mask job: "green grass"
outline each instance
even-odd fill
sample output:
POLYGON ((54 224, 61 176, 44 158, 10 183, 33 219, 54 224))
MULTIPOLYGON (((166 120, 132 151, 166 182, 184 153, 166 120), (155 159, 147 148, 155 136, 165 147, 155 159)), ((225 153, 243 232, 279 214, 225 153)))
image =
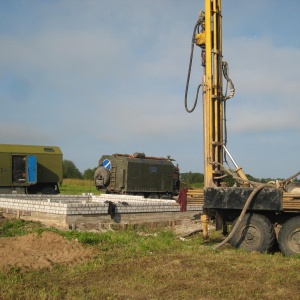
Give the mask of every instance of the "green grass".
POLYGON ((2 219, 0 223, 1 224, 0 229, 0 237, 7 237, 20 236, 33 232, 35 232, 41 228, 41 224, 39 222, 35 222, 20 220, 21 219, 17 220, 11 219, 13 220, 7 219, 2 219))
MULTIPOLYGON (((110 231, 102 234, 94 233, 86 233, 74 231, 63 232, 56 229, 47 229, 62 235, 68 239, 76 239, 90 247, 95 247, 98 254, 87 263, 74 266, 55 265, 54 268, 37 271, 31 271, 14 268, 7 272, 0 272, 0 299, 176 299, 295 299, 299 296, 300 266, 299 258, 287 258, 278 253, 271 255, 256 253, 249 253, 227 247, 217 251, 212 251, 212 245, 220 241, 220 235, 214 232, 209 243, 204 243, 200 234, 194 235, 183 241, 177 238, 172 231, 162 229, 152 230, 144 228, 126 230, 110 231)), ((30 222, 9 221, 12 226, 1 226, 2 232, 13 236, 11 228, 18 228, 14 234, 45 230, 38 223, 34 225, 30 222)))
POLYGON ((194 183, 190 185, 192 186, 191 187, 194 189, 203 189, 204 187, 204 183, 194 183))
MULTIPOLYGON (((40 234, 46 230, 62 235, 67 240, 80 242, 86 247, 93 247, 97 253, 90 261, 73 266, 55 264, 53 268, 34 271, 13 267, 8 271, 0 271, 0 299, 114 299, 219 299, 295 299, 299 296, 300 266, 300 257, 283 257, 279 252, 272 255, 256 253, 249 253, 227 246, 217 251, 212 251, 212 246, 221 241, 220 233, 212 232, 209 243, 204 242, 200 233, 196 234, 181 241, 171 230, 161 229, 150 229, 143 227, 99 233, 72 231, 63 231, 53 228, 45 228, 40 223, 17 220, 0 219, 0 252, 1 250, 1 239, 36 232, 40 234)), ((100 193, 94 188, 92 181, 66 179, 61 188, 62 194, 100 193)))
MULTIPOLYGON (((58 188, 60 188, 60 193, 62 194, 75 195, 80 195, 83 193, 93 193, 94 195, 98 195, 101 193, 95 188, 94 181, 92 180, 72 179, 64 179, 62 185, 58 188)), ((196 189, 202 189, 203 187, 203 183, 195 183, 191 185, 191 188, 196 189)), ((183 182, 182 187, 185 187, 185 184, 183 182)))
POLYGON ((60 193, 63 194, 80 195, 83 193, 92 193, 95 195, 97 195, 101 193, 96 189, 93 181, 91 180, 71 179, 64 179, 62 185, 58 188, 60 188, 60 193))

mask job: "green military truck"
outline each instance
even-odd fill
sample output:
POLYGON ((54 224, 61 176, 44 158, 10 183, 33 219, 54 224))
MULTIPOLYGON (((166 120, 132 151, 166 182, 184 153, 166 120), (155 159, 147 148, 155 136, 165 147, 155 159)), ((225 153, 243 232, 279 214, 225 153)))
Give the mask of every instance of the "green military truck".
POLYGON ((162 198, 169 199, 178 194, 179 188, 179 168, 172 163, 174 160, 169 157, 166 158, 147 156, 143 153, 134 153, 133 155, 125 154, 104 155, 100 158, 99 163, 94 175, 95 185, 98 190, 103 190, 107 193, 137 195, 141 195, 147 198, 162 198))
POLYGON ((59 193, 59 185, 62 181, 63 175, 63 157, 60 148, 55 146, 43 146, 21 145, 0 144, 0 194, 6 194, 23 193, 30 194, 55 194, 59 193))

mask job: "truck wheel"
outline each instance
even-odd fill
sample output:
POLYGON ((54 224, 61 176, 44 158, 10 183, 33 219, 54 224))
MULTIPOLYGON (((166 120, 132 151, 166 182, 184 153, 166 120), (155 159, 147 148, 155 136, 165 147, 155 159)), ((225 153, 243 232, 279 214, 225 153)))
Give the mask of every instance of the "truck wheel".
POLYGON ((54 187, 43 187, 45 188, 41 189, 40 193, 37 194, 43 194, 54 195, 58 194, 58 193, 57 189, 56 191, 54 187))
POLYGON ((109 170, 102 166, 101 166, 97 168, 94 174, 94 179, 96 187, 103 188, 103 187, 105 188, 109 185, 110 179, 110 175, 109 170))
POLYGON ((298 254, 300 254, 300 216, 298 216, 290 219, 283 224, 282 227, 279 232, 278 239, 279 247, 282 253, 287 256, 298 254))
POLYGON ((159 199, 160 198, 158 194, 156 193, 150 193, 147 197, 147 198, 152 199, 159 199))
MULTIPOLYGON (((231 239, 230 242, 231 245, 236 248, 240 248, 250 252, 252 251, 265 252, 270 252, 273 250, 276 239, 275 231, 269 219, 262 215, 249 213, 245 215, 235 233, 231 239)), ((238 218, 234 221, 233 226, 234 226, 238 219, 238 218)))

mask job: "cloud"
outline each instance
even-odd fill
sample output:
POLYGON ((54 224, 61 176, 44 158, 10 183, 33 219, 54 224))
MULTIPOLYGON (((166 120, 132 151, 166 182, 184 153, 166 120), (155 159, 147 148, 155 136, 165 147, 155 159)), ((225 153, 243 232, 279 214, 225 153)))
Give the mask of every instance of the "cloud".
MULTIPOLYGON (((44 32, 37 36, 26 37, 22 38, 13 38, 1 37, 0 40, 3 46, 0 51, 2 69, 2 73, 8 69, 12 69, 17 72, 26 73, 28 69, 40 74, 48 74, 50 73, 59 74, 59 78, 66 76, 76 76, 77 73, 81 77, 91 77, 98 76, 100 79, 115 71, 112 67, 115 63, 120 63, 122 50, 124 52, 122 41, 116 37, 109 36, 104 30, 100 30, 90 33, 85 31, 81 32, 70 32, 60 31, 44 32)), ((52 80, 56 79, 53 76, 52 80)))
POLYGON ((294 111, 272 111, 268 110, 260 111, 256 111, 252 108, 253 109, 244 109, 244 111, 238 113, 228 127, 234 132, 240 133, 257 132, 270 132, 274 131, 291 130, 300 127, 299 113, 294 111))
POLYGON ((229 51, 226 52, 227 56, 234 58, 231 63, 232 68, 234 68, 235 73, 238 83, 243 85, 241 88, 244 93, 268 94, 266 95, 277 94, 281 95, 285 92, 284 88, 288 86, 291 90, 291 93, 295 92, 296 84, 300 76, 298 70, 300 66, 300 48, 295 48, 276 45, 267 38, 261 37, 263 38, 235 38, 228 41, 230 45, 229 51))
POLYGON ((0 121, 0 130, 1 142, 7 144, 48 144, 48 141, 54 140, 54 136, 52 136, 50 131, 44 131, 40 130, 40 128, 22 121, 15 120, 14 122, 8 121, 0 121))
POLYGON ((296 96, 300 91, 299 85, 300 79, 300 75, 298 71, 300 67, 300 49, 281 46, 275 46, 272 42, 265 38, 239 38, 230 40, 229 55, 232 59, 230 76, 234 83, 236 88, 236 94, 234 98, 228 102, 228 111, 230 107, 231 125, 232 129, 239 132, 256 131, 271 131, 281 129, 291 129, 299 125, 300 104, 296 96))
MULTIPOLYGON (((0 19, 3 25, 0 29, 0 65, 1 141, 15 143, 56 144, 62 148, 65 158, 73 160, 81 171, 93 166, 102 154, 143 151, 149 155, 165 156, 169 154, 175 158, 183 171, 202 171, 202 110, 200 98, 197 108, 193 114, 186 113, 183 102, 193 27, 197 19, 199 10, 204 8, 202 3, 175 0, 123 1, 112 0, 90 1, 68 0, 37 3, 30 0, 16 4, 12 2, 1 2, 0 19)), ((249 1, 233 1, 229 3, 223 3, 224 35, 224 58, 229 62, 230 74, 236 88, 236 96, 227 103, 229 136, 235 141, 248 134, 259 143, 267 143, 266 137, 271 136, 280 143, 280 136, 286 137, 298 127, 299 104, 297 97, 299 90, 299 46, 293 37, 295 33, 274 26, 279 15, 286 20, 285 29, 290 23, 290 12, 281 9, 280 1, 271 2, 273 11, 269 11, 271 0, 258 6, 249 1)), ((193 102, 196 85, 201 81, 203 70, 200 60, 200 52, 198 47, 195 52, 191 85, 189 95, 189 107, 193 102)), ((244 138, 243 142, 248 152, 254 142, 244 138)), ((296 15, 298 4, 296 8, 291 14, 296 15)))

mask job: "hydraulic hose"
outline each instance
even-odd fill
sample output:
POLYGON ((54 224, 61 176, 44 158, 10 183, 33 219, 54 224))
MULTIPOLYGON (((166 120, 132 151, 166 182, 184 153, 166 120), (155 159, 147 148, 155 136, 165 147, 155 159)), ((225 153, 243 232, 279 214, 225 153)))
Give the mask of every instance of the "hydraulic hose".
POLYGON ((196 32, 199 27, 199 26, 203 20, 203 17, 200 15, 198 20, 194 28, 193 33, 191 45, 191 49, 190 56, 188 72, 186 85, 185 94, 185 108, 188 113, 189 113, 193 112, 196 107, 197 104, 199 91, 202 84, 199 84, 197 90, 196 96, 193 107, 190 110, 188 107, 187 102, 189 85, 191 72, 192 66, 194 49, 196 32))
MULTIPOLYGON (((229 85, 230 90, 230 94, 227 96, 225 95, 223 99, 225 101, 233 97, 234 97, 235 92, 235 88, 233 83, 231 79, 229 77, 229 70, 228 63, 225 61, 223 61, 222 64, 223 75, 227 82, 227 86, 229 85)), ((226 93, 227 95, 227 90, 226 93)))
MULTIPOLYGON (((251 193, 248 198, 238 219, 235 225, 232 229, 229 235, 220 243, 214 246, 213 249, 216 250, 220 248, 226 244, 232 238, 241 222, 247 211, 253 199, 256 195, 258 193, 264 188, 266 187, 273 188, 274 186, 275 185, 267 184, 259 184, 251 193)), ((300 171, 279 183, 281 184, 281 185, 300 175, 300 171)), ((250 181, 247 181, 253 185, 257 185, 258 183, 250 181)), ((233 176, 235 179, 239 179, 237 177, 233 176)), ((227 171, 225 167, 223 165, 223 168, 227 171)))
POLYGON ((264 188, 267 187, 273 187, 272 185, 268 184, 262 184, 258 186, 251 192, 251 193, 248 198, 238 219, 234 227, 231 231, 229 235, 220 243, 214 246, 213 249, 213 250, 217 250, 219 248, 223 246, 232 238, 241 222, 248 208, 256 194, 264 188))
MULTIPOLYGON (((185 102, 184 100, 186 112, 187 111, 189 113, 193 112, 197 105, 198 98, 199 94, 199 91, 202 85, 203 84, 198 84, 196 95, 193 106, 190 110, 188 107, 188 91, 190 82, 190 78, 192 67, 193 58, 195 41, 196 33, 197 29, 199 32, 199 27, 203 21, 204 19, 204 13, 200 13, 200 15, 195 25, 192 38, 190 56, 188 72, 186 85, 185 94, 185 102)), ((234 85, 232 81, 229 77, 229 70, 228 63, 224 61, 222 63, 222 67, 223 75, 227 82, 227 86, 229 85, 230 90, 230 94, 227 96, 228 95, 223 96, 223 101, 225 101, 233 97, 235 93, 235 90, 234 85)))

